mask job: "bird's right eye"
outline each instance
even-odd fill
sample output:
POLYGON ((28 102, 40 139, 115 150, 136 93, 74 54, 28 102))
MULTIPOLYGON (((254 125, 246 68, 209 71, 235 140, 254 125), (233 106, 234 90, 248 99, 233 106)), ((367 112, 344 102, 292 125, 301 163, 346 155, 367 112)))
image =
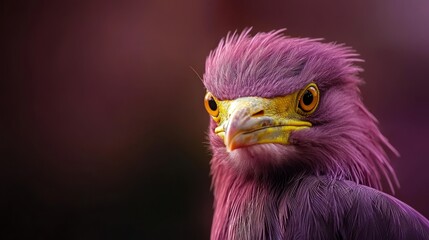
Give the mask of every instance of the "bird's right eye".
POLYGON ((217 103, 217 101, 213 95, 209 92, 207 92, 206 96, 205 94, 204 104, 207 111, 211 116, 216 117, 219 115, 219 109, 217 103))

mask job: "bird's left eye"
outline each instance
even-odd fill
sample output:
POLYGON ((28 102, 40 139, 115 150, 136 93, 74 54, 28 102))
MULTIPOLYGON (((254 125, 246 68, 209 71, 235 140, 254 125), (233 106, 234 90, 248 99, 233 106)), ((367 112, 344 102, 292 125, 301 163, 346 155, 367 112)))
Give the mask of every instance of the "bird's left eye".
POLYGON ((312 83, 313 84, 308 85, 300 94, 298 106, 301 113, 307 115, 313 112, 316 108, 319 102, 319 91, 316 84, 312 83))
POLYGON ((204 104, 207 111, 211 116, 216 117, 219 115, 219 111, 217 103, 217 101, 213 95, 209 92, 207 92, 206 96, 205 94, 204 104))

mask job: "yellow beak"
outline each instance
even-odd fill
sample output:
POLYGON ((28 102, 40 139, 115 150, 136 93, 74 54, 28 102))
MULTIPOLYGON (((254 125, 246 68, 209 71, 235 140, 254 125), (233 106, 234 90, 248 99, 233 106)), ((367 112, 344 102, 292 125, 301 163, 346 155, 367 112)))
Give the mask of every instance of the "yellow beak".
POLYGON ((285 144, 289 144, 289 136, 290 132, 308 128, 312 126, 311 122, 299 120, 300 116, 296 111, 296 94, 292 94, 288 96, 269 99, 266 98, 252 97, 239 98, 229 102, 225 112, 221 115, 225 116, 214 131, 223 139, 228 151, 257 144, 272 143, 285 144))

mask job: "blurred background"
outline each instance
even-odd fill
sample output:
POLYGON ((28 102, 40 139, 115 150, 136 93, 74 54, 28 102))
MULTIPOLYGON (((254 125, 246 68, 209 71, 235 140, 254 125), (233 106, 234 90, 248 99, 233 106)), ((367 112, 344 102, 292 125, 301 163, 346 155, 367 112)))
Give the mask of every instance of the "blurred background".
POLYGON ((204 87, 192 69, 203 75, 205 58, 227 32, 253 26, 253 33, 287 27, 286 34, 297 37, 314 37, 346 44, 357 50, 365 61, 359 65, 365 69, 361 76, 367 81, 362 90, 364 102, 379 120, 381 129, 401 154, 400 158, 391 158, 402 186, 395 195, 429 218, 429 150, 428 146, 429 126, 429 30, 429 1, 346 1, 334 0, 327 4, 321 1, 185 0, 178 2, 164 0, 124 1, 10 1, 1 2, 2 52, 0 136, 1 216, 4 228, 1 239, 155 239, 209 239, 212 214, 212 194, 210 190, 209 162, 210 154, 207 149, 205 135, 208 118, 203 106, 204 87))

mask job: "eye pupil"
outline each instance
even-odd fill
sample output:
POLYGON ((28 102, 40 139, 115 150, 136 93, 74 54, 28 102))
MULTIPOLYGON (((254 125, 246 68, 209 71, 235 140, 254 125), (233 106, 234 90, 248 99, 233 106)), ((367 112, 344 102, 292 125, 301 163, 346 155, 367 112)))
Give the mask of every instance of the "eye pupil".
POLYGON ((211 97, 208 101, 208 104, 211 110, 214 111, 217 109, 217 105, 215 100, 212 98, 211 97))
POLYGON ((313 101, 313 94, 308 90, 307 89, 302 98, 302 103, 303 101, 304 105, 308 105, 306 106, 310 105, 313 101))

